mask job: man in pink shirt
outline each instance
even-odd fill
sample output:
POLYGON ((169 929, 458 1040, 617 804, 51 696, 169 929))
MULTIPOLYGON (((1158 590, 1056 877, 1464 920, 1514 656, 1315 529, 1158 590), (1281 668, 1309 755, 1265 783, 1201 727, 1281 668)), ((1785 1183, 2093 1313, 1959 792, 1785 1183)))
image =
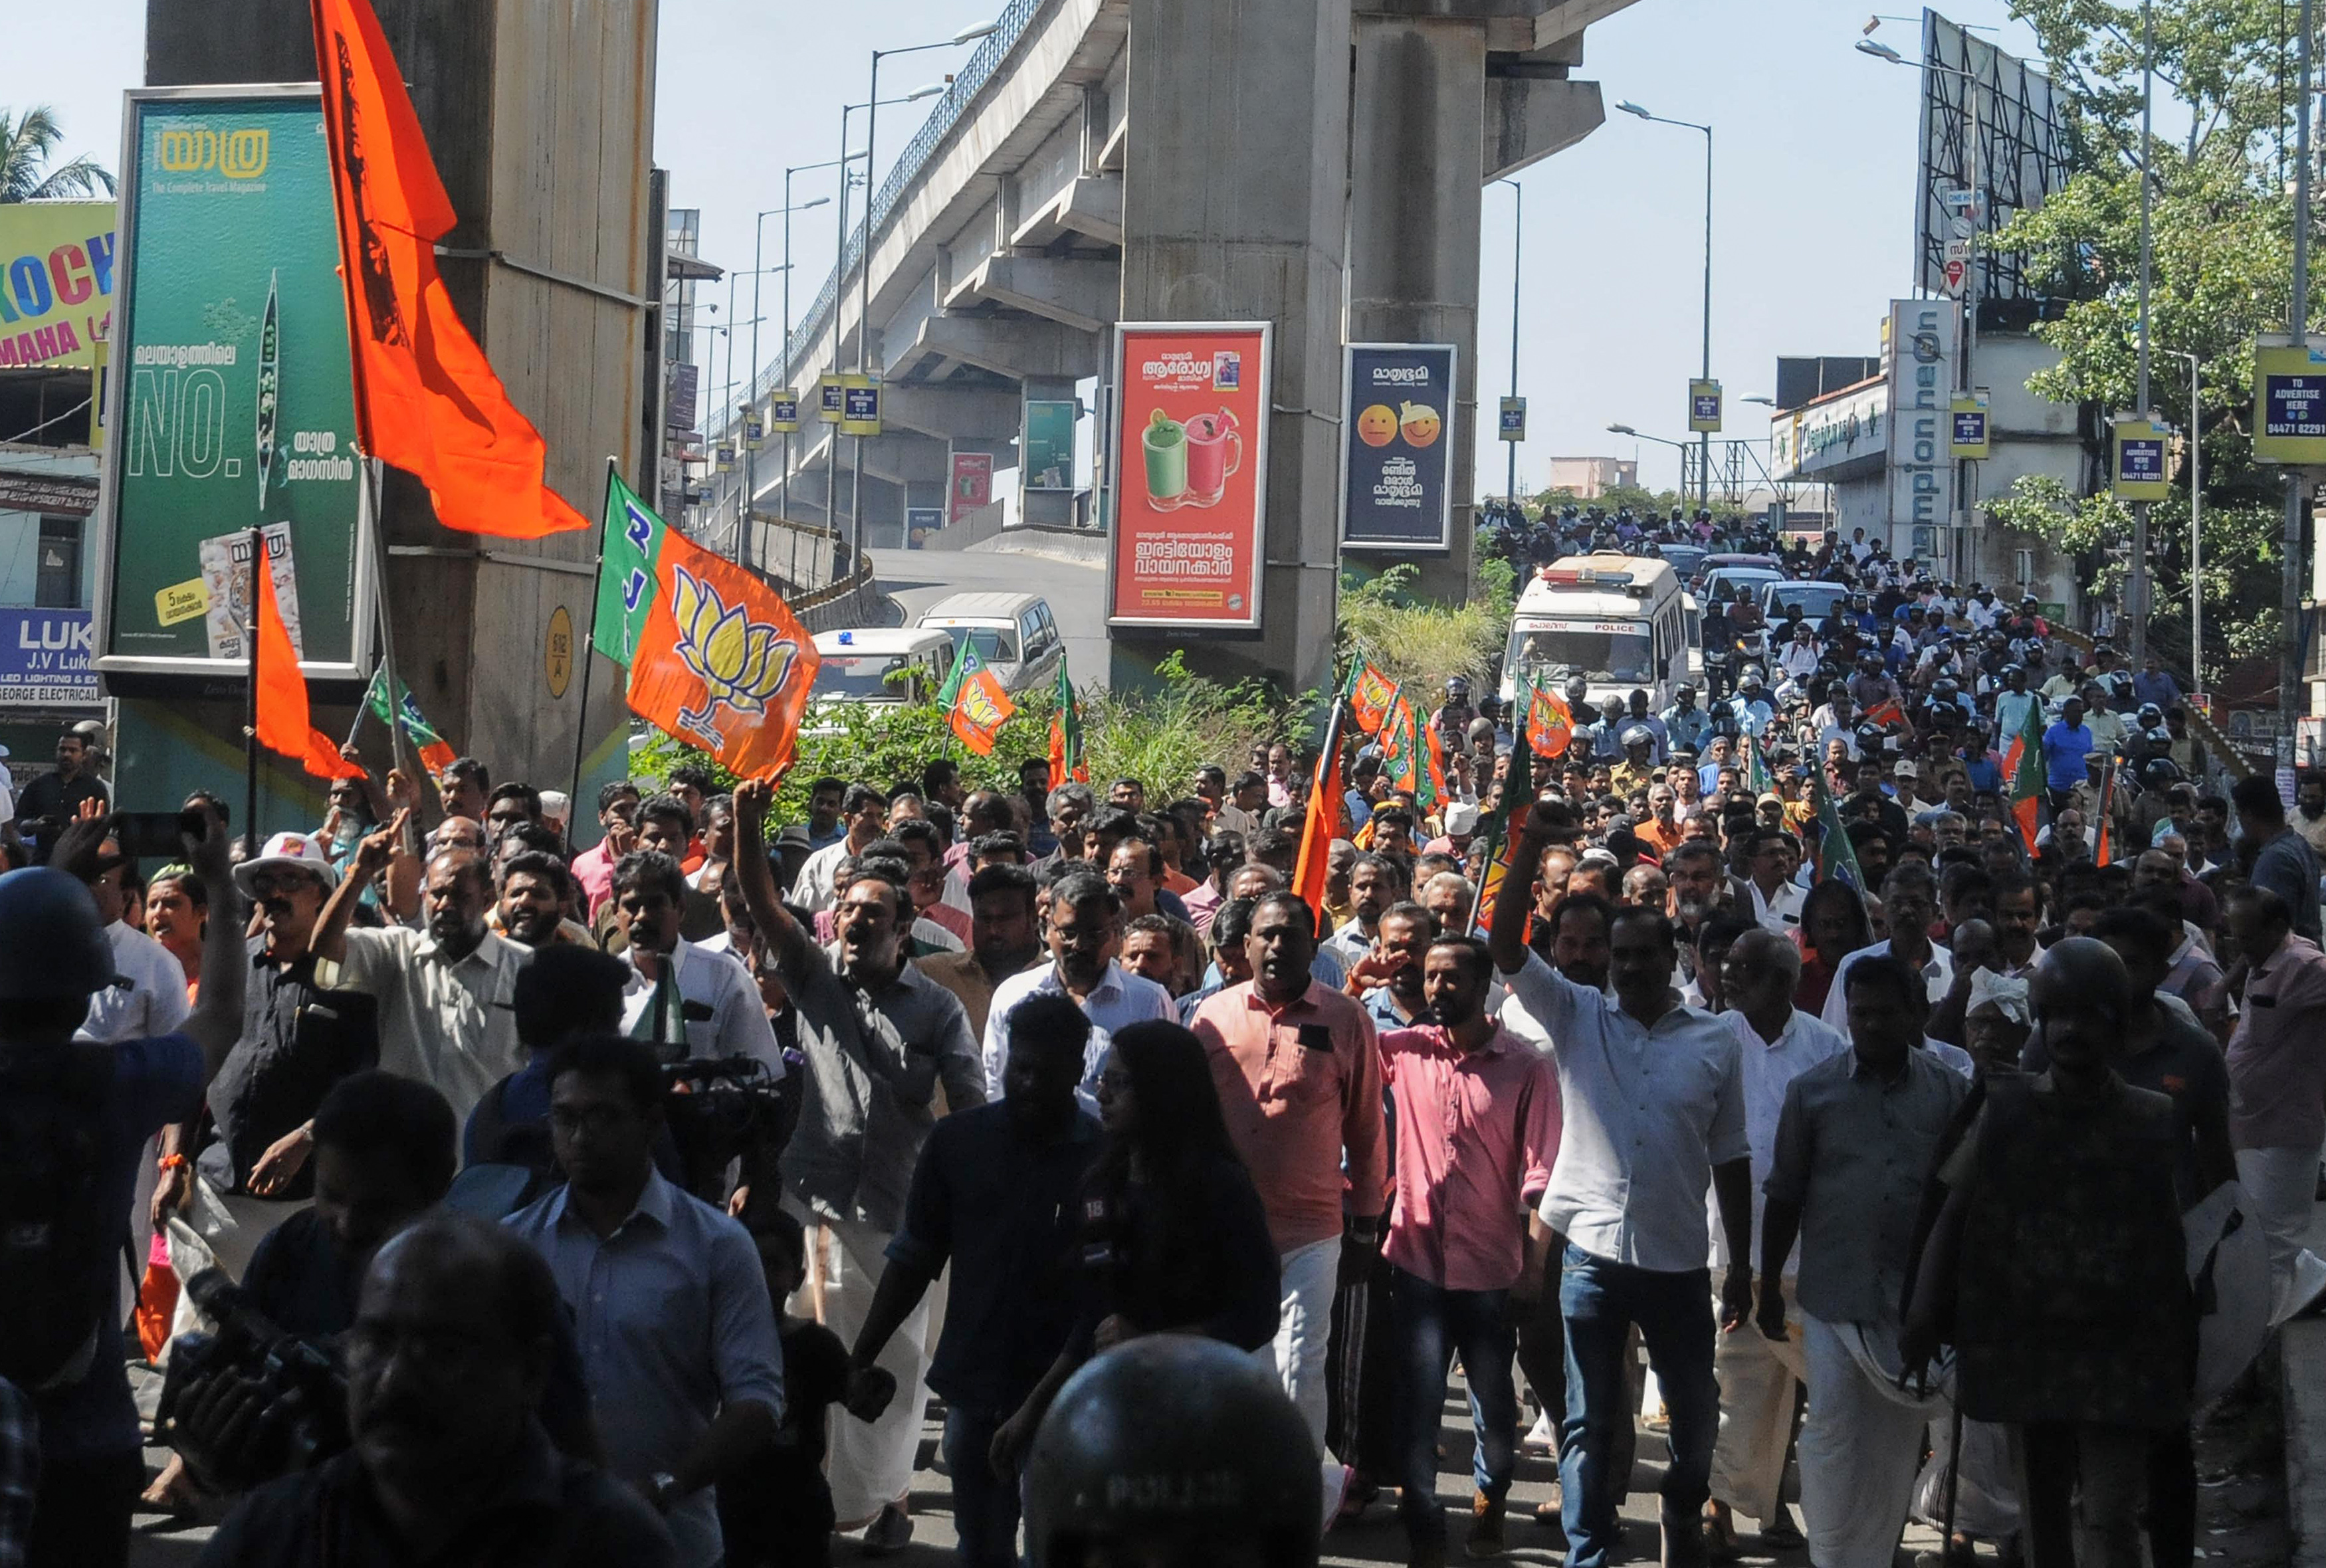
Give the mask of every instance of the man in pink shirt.
POLYGON ((642 798, 637 785, 627 778, 602 784, 598 795, 598 818, 603 835, 599 844, 574 858, 570 868, 584 895, 583 921, 591 920, 611 897, 614 866, 620 857, 635 846, 635 820, 642 798))
POLYGON ((1512 1373, 1516 1322, 1505 1306, 1513 1285, 1543 1279, 1549 1246, 1531 1257, 1526 1215, 1548 1187, 1561 1127, 1558 1078, 1550 1063, 1484 1009, 1493 966, 1483 942, 1447 934, 1434 941, 1424 956, 1423 986, 1430 1024, 1384 1033, 1380 1039, 1384 1080, 1394 1103, 1396 1194, 1383 1250, 1389 1267, 1399 1369, 1403 1513, 1413 1564, 1444 1563, 1446 1524, 1436 1493, 1436 1452, 1449 1359, 1459 1355, 1471 1393, 1475 1431, 1473 1526, 1466 1551, 1474 1557, 1500 1553, 1506 1498, 1513 1476, 1517 1401, 1512 1373))
POLYGON ((1273 1361, 1322 1451, 1326 1411, 1326 1362, 1332 1306, 1344 1245, 1365 1252, 1376 1248, 1389 1181, 1380 1061, 1373 1025, 1358 1001, 1314 980, 1310 968, 1317 946, 1313 913, 1300 897, 1279 890, 1258 900, 1245 945, 1254 978, 1209 997, 1191 1024, 1207 1048, 1228 1130, 1261 1197, 1280 1261, 1282 1307, 1273 1361), (1348 1216, 1344 1227, 1343 1157, 1345 1150, 1348 1216))

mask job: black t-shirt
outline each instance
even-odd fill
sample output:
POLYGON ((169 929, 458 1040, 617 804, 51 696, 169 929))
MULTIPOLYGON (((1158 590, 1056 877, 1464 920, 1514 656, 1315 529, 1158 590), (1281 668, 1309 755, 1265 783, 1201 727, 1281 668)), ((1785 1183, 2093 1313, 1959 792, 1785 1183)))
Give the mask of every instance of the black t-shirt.
POLYGON ((83 801, 94 798, 102 803, 110 800, 105 785, 92 774, 85 771, 68 783, 55 773, 45 774, 32 781, 16 797, 19 821, 52 819, 60 823, 70 821, 83 801))
MULTIPOLYGON (((221 1141, 202 1158, 206 1176, 237 1192, 271 1144, 312 1118, 327 1091, 345 1076, 377 1066, 379 1048, 375 999, 348 990, 324 990, 315 984, 313 954, 284 965, 265 959, 256 938, 247 945, 253 965, 247 985, 242 1035, 207 1093, 221 1141)), ((284 1198, 302 1201, 312 1193, 312 1161, 300 1171, 284 1198)))
POLYGON ((773 1445, 718 1489, 718 1507, 727 1563, 736 1568, 827 1560, 801 1551, 799 1544, 826 1540, 836 1524, 832 1496, 822 1469, 826 1450, 826 1414, 844 1396, 849 1374, 849 1354, 833 1331, 812 1321, 785 1317, 779 1322, 786 1408, 773 1445))

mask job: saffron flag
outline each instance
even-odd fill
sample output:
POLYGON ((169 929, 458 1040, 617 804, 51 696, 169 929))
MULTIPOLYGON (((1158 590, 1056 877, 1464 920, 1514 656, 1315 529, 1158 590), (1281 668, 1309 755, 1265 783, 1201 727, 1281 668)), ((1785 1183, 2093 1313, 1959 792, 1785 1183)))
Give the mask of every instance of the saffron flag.
POLYGON ((349 312, 358 445, 367 453, 414 475, 425 484, 441 523, 464 532, 526 539, 585 527, 588 520, 546 486, 544 440, 513 402, 457 312, 436 269, 435 246, 457 222, 404 82, 369 0, 312 0, 316 54, 330 157, 342 277, 349 312))
POLYGON ((1398 685, 1361 653, 1354 659, 1344 688, 1350 718, 1361 732, 1368 736, 1378 735, 1388 719, 1400 691, 1398 685))
POLYGON ((2020 728, 2011 738, 2002 765, 2007 801, 2028 855, 2033 855, 2045 784, 2042 741, 2042 704, 2036 700, 2026 703, 2020 728))
POLYGON ((2102 868, 2109 864, 2113 854, 2113 817, 2115 789, 2118 769, 2115 757, 2109 757, 2103 766, 2097 811, 2098 821, 2094 853, 2095 863, 2102 868))
POLYGON ((268 749, 300 761, 310 775, 330 779, 357 776, 364 770, 340 756, 336 744, 312 725, 306 684, 283 617, 271 571, 262 562, 253 574, 257 581, 256 740, 268 749))
POLYGON ((1861 893, 1865 891, 1864 876, 1826 783, 1822 767, 1810 771, 1810 783, 1819 831, 1813 858, 1813 881, 1821 881, 1837 876, 1861 893))
POLYGON ((401 681, 392 681, 384 664, 376 670, 366 693, 365 705, 385 724, 393 727, 400 723, 417 750, 422 765, 433 775, 440 774, 456 759, 454 750, 429 723, 410 692, 401 681), (392 705, 386 690, 393 683, 396 699, 392 705))
POLYGON ((1882 701, 1866 710, 1863 716, 1865 721, 1885 727, 1902 725, 1905 719, 1900 701, 1894 698, 1882 701))
POLYGON ((1054 785, 1070 781, 1087 783, 1089 775, 1084 750, 1084 734, 1076 695, 1069 677, 1065 662, 1062 658, 1056 682, 1056 708, 1051 721, 1049 742, 1050 777, 1054 785))
POLYGON ((1346 805, 1340 758, 1344 730, 1344 701, 1335 700, 1307 807, 1291 890, 1309 905, 1318 933, 1325 932, 1325 892, 1333 840, 1346 836, 1346 805))
POLYGON ((1573 719, 1563 697, 1527 681, 1526 687, 1528 697, 1524 719, 1525 728, 1534 752, 1549 761, 1565 755, 1573 739, 1573 719))
POLYGON ((733 773, 747 777, 778 775, 792 761, 802 715, 820 663, 810 638, 776 592, 757 578, 672 531, 609 469, 595 647, 629 668, 628 697, 631 710, 681 741, 709 752, 733 773), (609 627, 606 606, 609 601, 622 610, 609 627))
POLYGON ((1420 729, 1410 704, 1400 693, 1393 697, 1380 733, 1384 769, 1391 788, 1416 798, 1420 792, 1422 769, 1420 729))
POLYGON ((965 642, 936 700, 946 709, 949 727, 969 749, 979 756, 991 756, 1000 727, 1016 713, 1015 707, 972 644, 965 642))

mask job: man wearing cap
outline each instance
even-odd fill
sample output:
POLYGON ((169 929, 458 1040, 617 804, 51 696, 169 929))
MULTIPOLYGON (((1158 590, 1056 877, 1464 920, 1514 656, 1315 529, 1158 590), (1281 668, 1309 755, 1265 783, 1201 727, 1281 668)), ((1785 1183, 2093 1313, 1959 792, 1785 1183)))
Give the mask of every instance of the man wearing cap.
MULTIPOLYGON (((312 941, 326 985, 369 995, 380 1004, 380 1069, 430 1082, 446 1096, 461 1125, 491 1084, 516 1071, 526 1059, 516 1036, 512 993, 516 977, 531 951, 490 931, 487 918, 494 899, 489 865, 481 854, 466 849, 439 849, 426 863, 422 906, 425 928, 347 929, 361 887, 384 869, 407 886, 422 869, 401 842, 410 815, 408 807, 381 830, 362 840, 346 877, 328 899, 312 941)), ((410 899, 390 893, 390 907, 406 906, 410 899)))
POLYGON ((315 839, 283 831, 267 840, 258 855, 234 868, 233 881, 257 913, 258 933, 245 942, 249 964, 240 1035, 207 1094, 216 1138, 199 1151, 188 1146, 186 1124, 164 1127, 151 1218, 155 1229, 200 1187, 203 1201, 193 1207, 197 1225, 228 1274, 239 1279, 259 1241, 274 1225, 313 1201, 312 1117, 324 1096, 340 1079, 377 1065, 379 1046, 375 1004, 370 997, 324 989, 317 983, 312 938, 338 872, 315 839))
POLYGON ((1459 858, 1466 858, 1471 843, 1475 838, 1484 808, 1475 803, 1456 802, 1446 806, 1442 819, 1443 833, 1423 845, 1423 854, 1448 854, 1459 858))

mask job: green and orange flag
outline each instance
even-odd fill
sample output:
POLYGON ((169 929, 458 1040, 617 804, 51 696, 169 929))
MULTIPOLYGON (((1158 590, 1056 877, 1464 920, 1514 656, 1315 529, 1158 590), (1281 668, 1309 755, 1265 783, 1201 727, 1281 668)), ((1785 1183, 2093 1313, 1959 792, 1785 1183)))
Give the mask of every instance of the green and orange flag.
POLYGON ((946 710, 950 728, 970 750, 979 756, 991 756, 1000 727, 1016 713, 1015 706, 972 644, 965 642, 936 700, 946 710))
POLYGON ((1861 893, 1866 891, 1864 876, 1826 782, 1822 766, 1810 771, 1810 785, 1819 830, 1813 858, 1813 881, 1822 881, 1837 876, 1861 893))
POLYGON ((1089 778, 1084 747, 1084 734, 1077 698, 1068 674, 1065 661, 1062 658, 1056 677, 1055 693, 1056 705, 1051 721, 1049 741, 1050 776, 1054 785, 1070 781, 1087 784, 1089 778))
POLYGON ((375 673, 365 696, 365 705, 385 726, 401 725, 417 751, 421 763, 433 776, 455 761, 455 749, 434 729, 403 682, 392 679, 384 663, 375 673), (392 683, 396 698, 392 703, 387 691, 392 683))
MULTIPOLYGON (((1474 910, 1471 933, 1483 938, 1490 928, 1496 899, 1510 882, 1519 834, 1516 829, 1521 814, 1531 805, 1534 794, 1531 761, 1538 742, 1531 733, 1539 709, 1531 701, 1521 717, 1520 741, 1512 750, 1500 805, 1490 821, 1484 853, 1486 857, 1474 910)), ((1520 878, 1521 896, 1526 896, 1532 878, 1520 878)))
POLYGON ((1379 735, 1400 695, 1400 686, 1361 653, 1353 661, 1344 690, 1352 720, 1362 733, 1370 736, 1379 735))
POLYGON ((820 662, 810 638, 777 592, 760 580, 669 528, 609 467, 597 609, 593 612, 592 647, 628 670, 628 699, 632 710, 681 741, 706 750, 739 776, 779 775, 793 760, 800 722, 820 662))
POLYGON ((2020 728, 2011 737, 2002 766, 2008 805, 2028 854, 2033 856, 2045 783, 2042 745, 2042 704, 2038 700, 2026 703, 2020 728))

